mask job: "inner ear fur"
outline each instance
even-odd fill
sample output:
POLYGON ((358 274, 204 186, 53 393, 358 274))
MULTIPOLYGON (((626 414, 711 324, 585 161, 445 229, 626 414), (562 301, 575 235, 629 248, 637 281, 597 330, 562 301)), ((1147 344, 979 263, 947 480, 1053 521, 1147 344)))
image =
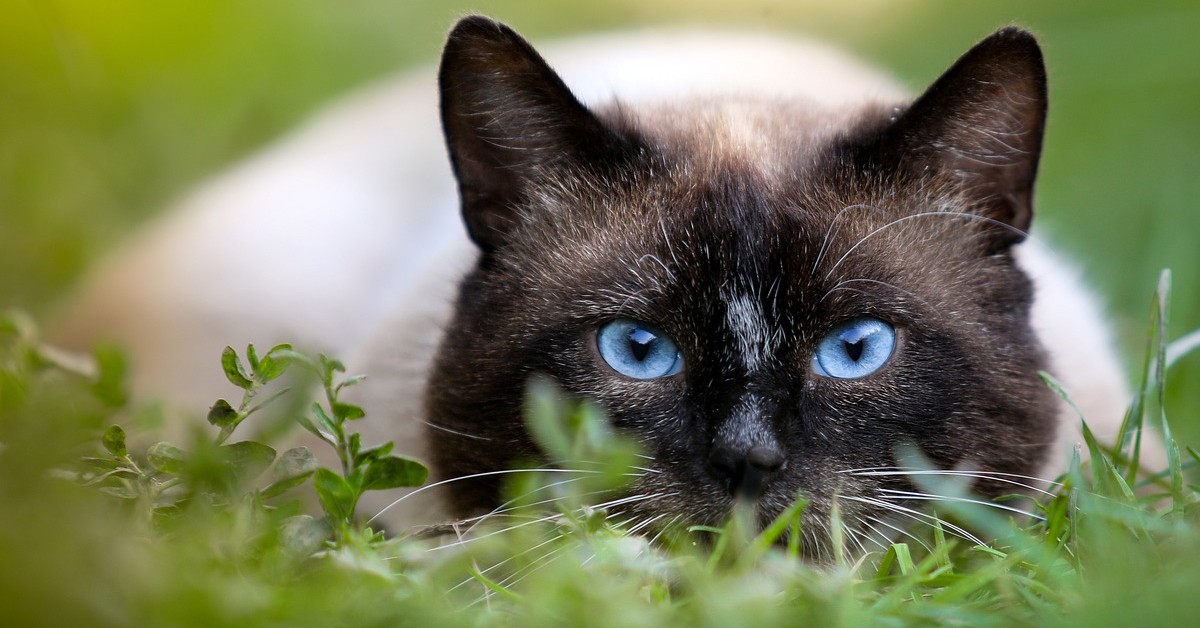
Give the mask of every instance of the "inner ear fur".
POLYGON ((1046 74, 1041 49, 1031 33, 1011 26, 998 31, 969 50, 886 129, 881 147, 888 160, 915 173, 934 168, 960 180, 974 204, 973 212, 1012 227, 991 230, 1000 249, 1021 240, 1033 217, 1033 188, 1042 146, 1047 108, 1046 74))
POLYGON ((520 210, 531 185, 540 178, 557 176, 569 169, 588 169, 621 161, 631 150, 628 140, 609 128, 581 103, 531 45, 510 28, 480 15, 461 19, 449 34, 439 69, 440 107, 449 156, 459 185, 463 216, 470 237, 487 253, 503 245, 520 219, 520 210))

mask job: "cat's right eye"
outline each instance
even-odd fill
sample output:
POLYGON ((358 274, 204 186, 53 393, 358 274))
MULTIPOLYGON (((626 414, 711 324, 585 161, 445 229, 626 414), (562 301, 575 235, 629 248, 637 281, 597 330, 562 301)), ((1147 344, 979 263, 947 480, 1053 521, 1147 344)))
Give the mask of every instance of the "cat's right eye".
POLYGON ((596 340, 600 356, 611 368, 622 375, 635 379, 645 380, 661 378, 680 373, 683 365, 683 357, 673 340, 654 326, 630 319, 622 318, 608 323, 598 328, 596 340))

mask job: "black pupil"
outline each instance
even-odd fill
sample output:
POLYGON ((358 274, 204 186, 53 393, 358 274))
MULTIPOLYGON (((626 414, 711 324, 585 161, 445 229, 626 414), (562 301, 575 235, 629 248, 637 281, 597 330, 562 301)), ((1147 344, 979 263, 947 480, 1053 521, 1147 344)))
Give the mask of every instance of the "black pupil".
POLYGON ((636 360, 640 362, 644 361, 649 354, 656 337, 653 333, 641 328, 636 328, 631 330, 628 336, 630 353, 636 360))
POLYGON ((860 360, 864 352, 865 344, 863 339, 856 340, 858 341, 851 342, 843 340, 843 345, 845 353, 851 360, 856 362, 860 360))

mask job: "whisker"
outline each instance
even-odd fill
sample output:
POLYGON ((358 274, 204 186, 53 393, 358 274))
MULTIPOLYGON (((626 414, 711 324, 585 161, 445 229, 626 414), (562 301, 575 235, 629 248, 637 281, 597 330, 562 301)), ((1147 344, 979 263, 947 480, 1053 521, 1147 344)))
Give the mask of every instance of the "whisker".
POLYGON ((886 224, 870 232, 849 248, 827 272, 824 279, 828 280, 832 274, 848 256, 867 240, 890 227, 909 220, 933 216, 956 217, 972 220, 980 220, 1009 230, 1023 237, 1029 235, 1024 231, 1006 223, 981 215, 962 212, 948 211, 932 211, 930 212, 922 212, 901 217, 886 224))
MULTIPOLYGON (((461 539, 455 542, 430 548, 425 552, 436 551, 460 546, 531 525, 550 521, 562 517, 562 513, 555 513, 550 515, 533 519, 505 528, 486 533, 480 536, 461 539)), ((659 493, 648 495, 634 495, 591 506, 596 509, 612 507, 625 504, 677 495, 679 493, 659 493)))
POLYGON ((442 480, 419 488, 396 499, 367 520, 368 525, 390 509, 413 496, 434 488, 455 482, 485 477, 519 473, 545 472, 550 473, 573 473, 600 474, 602 471, 590 470, 547 468, 536 468, 534 469, 508 469, 484 472, 442 480))
POLYGON ((647 519, 637 525, 630 528, 627 532, 629 535, 635 534, 640 530, 651 525, 665 517, 668 513, 663 513, 647 519))
POLYGON ((459 431, 437 424, 425 420, 420 421, 430 427, 439 430, 458 436, 471 439, 483 441, 490 441, 493 439, 459 431))
MULTIPOLYGON (((542 547, 565 537, 565 534, 558 532, 552 532, 547 540, 525 549, 491 566, 484 569, 477 569, 479 573, 485 575, 506 564, 542 547)), ((447 592, 453 591, 475 580, 472 578, 467 578, 447 590, 447 592)))
POLYGON ((814 276, 827 253, 831 234, 839 221, 847 211, 854 209, 868 209, 879 212, 883 211, 881 208, 870 205, 862 204, 855 204, 842 207, 830 222, 824 235, 822 243, 815 260, 810 276, 814 276))
MULTIPOLYGON (((505 588, 511 587, 519 583, 538 569, 548 565, 558 558, 562 553, 571 546, 565 544, 551 549, 540 556, 534 559, 528 564, 515 571, 507 577, 497 583, 500 587, 505 588)), ((496 593, 489 589, 484 592, 482 597, 471 604, 473 605, 486 600, 496 593)))
POLYGON ((986 546, 988 545, 966 529, 938 517, 910 508, 879 499, 867 497, 849 496, 843 496, 843 499, 847 499, 877 506, 911 518, 927 525, 931 525, 926 519, 936 521, 957 536, 977 545, 986 546))
MULTIPOLYGON (((461 520, 459 524, 472 523, 465 531, 467 535, 488 518, 499 516, 513 516, 506 513, 517 508, 506 508, 518 500, 540 491, 542 489, 536 489, 523 496, 509 500, 489 513, 461 520)), ((522 509, 554 503, 562 498, 557 496, 522 505, 522 509)), ((582 480, 584 478, 576 478, 547 485, 541 488, 549 488, 570 482, 582 480)), ((607 490, 598 490, 580 494, 579 497, 584 497, 607 493, 607 490)))
POLYGON ((867 518, 871 521, 878 524, 893 530, 899 534, 910 538, 915 541, 931 554, 933 552, 933 548, 922 539, 908 531, 892 524, 881 518, 868 516, 867 518))
POLYGON ((958 496, 937 495, 890 489, 879 489, 880 492, 896 497, 907 499, 933 501, 968 503, 991 507, 1042 520, 1046 520, 1043 516, 1003 504, 999 503, 958 496))
POLYGON ((1016 481, 1012 478, 1028 480, 1039 482, 1051 487, 1062 487, 1061 483, 1033 476, 1001 472, 935 469, 900 469, 892 467, 876 467, 871 468, 843 470, 838 472, 861 476, 893 476, 916 475, 945 475, 971 477, 1010 484, 1049 496, 1054 496, 1054 493, 1029 484, 1016 481))
POLYGON ((868 551, 853 529, 842 520, 841 526, 846 538, 853 542, 859 549, 863 555, 868 554, 868 551))
POLYGON ((649 545, 654 546, 662 535, 666 533, 672 526, 676 525, 683 516, 684 515, 680 514, 674 517, 661 528, 649 541, 649 545))
POLYGON ((482 540, 494 536, 510 532, 531 525, 555 520, 563 516, 560 512, 554 514, 529 520, 509 527, 487 533, 477 537, 463 538, 455 542, 429 548, 424 551, 431 552, 457 547, 482 540))
POLYGON ((861 517, 856 515, 854 519, 861 525, 863 529, 858 530, 858 534, 878 546, 881 550, 886 551, 890 542, 890 538, 885 535, 861 517))

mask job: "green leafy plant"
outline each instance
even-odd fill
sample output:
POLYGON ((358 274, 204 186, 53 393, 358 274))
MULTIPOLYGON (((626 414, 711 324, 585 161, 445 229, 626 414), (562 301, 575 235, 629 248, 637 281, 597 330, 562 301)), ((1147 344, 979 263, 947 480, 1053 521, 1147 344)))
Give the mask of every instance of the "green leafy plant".
MULTIPOLYGON (((366 412, 360 407, 338 398, 342 391, 363 381, 364 376, 353 376, 339 379, 338 375, 345 372, 345 366, 339 361, 320 354, 317 360, 283 347, 277 355, 312 371, 320 383, 325 403, 315 402, 311 405, 312 418, 299 417, 298 421, 304 429, 329 445, 336 451, 340 462, 340 471, 317 467, 314 477, 314 487, 328 519, 342 539, 351 538, 354 527, 354 515, 359 500, 366 491, 421 486, 428 478, 428 469, 416 459, 392 453, 395 444, 390 442, 364 447, 359 433, 347 430, 351 422, 365 418, 366 412)), ((243 375, 235 369, 235 375, 243 375)))

